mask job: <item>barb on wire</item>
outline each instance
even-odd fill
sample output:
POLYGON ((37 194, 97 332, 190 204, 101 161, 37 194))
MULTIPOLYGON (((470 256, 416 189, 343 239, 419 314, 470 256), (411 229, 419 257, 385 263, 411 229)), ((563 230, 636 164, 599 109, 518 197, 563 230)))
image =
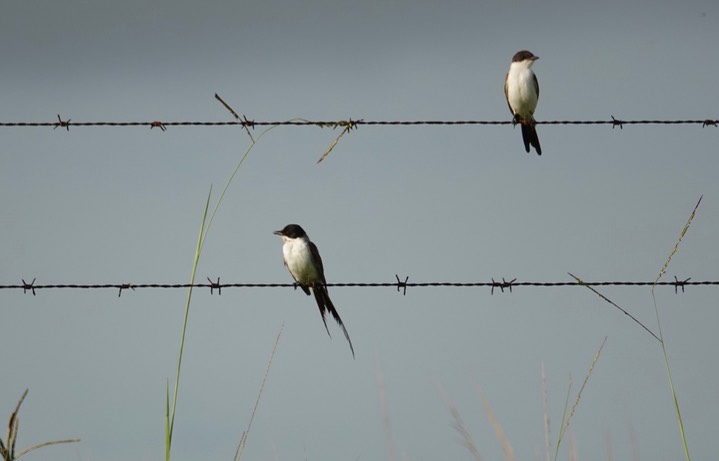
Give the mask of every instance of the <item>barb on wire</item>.
POLYGON ((69 126, 71 119, 66 120, 68 121, 63 121, 61 118, 60 114, 57 114, 58 122, 52 124, 54 125, 53 129, 55 129, 58 127, 64 127, 69 133, 69 126))
POLYGON ((508 287, 510 294, 512 291, 512 287, 517 278, 514 278, 508 282, 506 281, 504 277, 503 278, 501 283, 495 281, 492 277, 491 295, 495 294, 494 293, 494 289, 496 288, 500 288, 501 292, 504 293, 504 289, 508 287))
POLYGON ((247 119, 247 118, 243 113, 243 115, 242 119, 243 125, 247 130, 248 127, 254 129, 255 127, 255 122, 252 120, 247 119))
POLYGON ((22 282, 23 293, 26 293, 28 289, 30 289, 34 297, 36 294, 34 284, 37 278, 33 278, 32 282, 28 284, 24 279, 20 279, 23 281, 22 282))
POLYGON ((397 292, 400 292, 400 289, 402 289, 403 296, 406 296, 407 284, 409 277, 410 276, 406 276, 404 281, 402 282, 397 274, 395 274, 395 275, 397 282, 397 292))
POLYGON ((612 129, 613 129, 617 126, 619 126, 620 130, 623 129, 623 125, 624 121, 617 119, 612 115, 611 116, 613 124, 612 125, 612 129))
POLYGON ((702 127, 711 126, 709 125, 716 127, 718 126, 719 120, 714 120, 708 119, 704 121, 702 127))
POLYGON ((160 128, 161 131, 166 132, 167 130, 166 126, 160 121, 152 121, 154 122, 150 122, 150 129, 155 128, 160 128))
POLYGON ((119 285, 118 297, 121 297, 122 291, 125 289, 130 289, 134 291, 135 291, 135 287, 132 284, 126 283, 119 285))
POLYGON ((691 277, 687 278, 683 280, 679 280, 675 274, 674 279, 675 279, 674 286, 675 294, 678 293, 678 289, 680 286, 683 294, 685 291, 685 286, 691 279, 691 277))
POLYGON ((222 287, 220 284, 220 278, 218 275, 217 282, 213 282, 208 276, 207 279, 210 284, 210 293, 212 296, 214 289, 218 289, 218 295, 221 295, 221 291, 222 287))

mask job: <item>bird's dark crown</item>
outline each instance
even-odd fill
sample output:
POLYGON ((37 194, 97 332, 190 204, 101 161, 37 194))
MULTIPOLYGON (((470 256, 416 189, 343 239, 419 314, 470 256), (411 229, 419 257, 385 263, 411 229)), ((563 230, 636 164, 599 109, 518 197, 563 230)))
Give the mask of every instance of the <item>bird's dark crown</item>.
POLYGON ((307 235, 302 227, 296 224, 288 224, 281 230, 273 232, 277 235, 285 236, 289 238, 300 238, 307 235))
POLYGON ((526 60, 534 60, 538 59, 538 57, 534 55, 534 54, 527 50, 521 50, 516 53, 512 58, 512 62, 520 62, 526 60))

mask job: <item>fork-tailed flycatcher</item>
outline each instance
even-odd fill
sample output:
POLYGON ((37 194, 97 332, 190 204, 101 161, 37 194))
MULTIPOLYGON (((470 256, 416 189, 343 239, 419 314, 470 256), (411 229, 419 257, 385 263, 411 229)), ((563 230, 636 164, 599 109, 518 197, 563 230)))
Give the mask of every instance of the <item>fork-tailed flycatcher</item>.
POLYGON ((351 349, 353 356, 355 355, 352 343, 345 327, 328 294, 322 261, 316 245, 311 241, 302 227, 296 224, 289 224, 280 230, 273 233, 282 237, 283 243, 283 255, 284 263, 298 286, 309 296, 312 288, 326 330, 330 335, 326 322, 326 312, 329 311, 342 329, 351 349))
POLYGON ((518 52, 513 56, 509 71, 506 76, 505 85, 505 93, 508 105, 513 115, 513 124, 520 123, 526 152, 530 153, 530 145, 534 147, 538 155, 542 153, 536 130, 536 123, 533 115, 536 108, 539 95, 539 88, 536 76, 531 68, 535 60, 540 59, 529 51, 523 50, 518 52))

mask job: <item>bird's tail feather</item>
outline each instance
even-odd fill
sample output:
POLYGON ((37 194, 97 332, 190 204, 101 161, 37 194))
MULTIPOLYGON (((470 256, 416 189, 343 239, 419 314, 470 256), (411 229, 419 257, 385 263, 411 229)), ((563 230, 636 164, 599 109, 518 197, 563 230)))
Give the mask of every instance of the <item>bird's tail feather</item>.
POLYGON ((339 314, 333 304, 324 286, 320 286, 318 287, 314 287, 314 292, 317 303, 320 309, 321 316, 328 334, 331 336, 327 327, 325 315, 327 310, 331 313, 333 317, 342 329, 345 337, 349 344, 353 357, 355 357, 355 352, 348 332, 339 314))
POLYGON ((535 148, 537 154, 541 156, 541 152, 542 153, 536 129, 536 124, 534 120, 528 124, 521 124, 522 134, 523 140, 526 152, 529 153, 530 151, 530 145, 535 148))
POLYGON ((325 303, 324 299, 323 290, 315 287, 313 290, 316 301, 326 330, 329 336, 331 337, 326 321, 326 314, 325 303))

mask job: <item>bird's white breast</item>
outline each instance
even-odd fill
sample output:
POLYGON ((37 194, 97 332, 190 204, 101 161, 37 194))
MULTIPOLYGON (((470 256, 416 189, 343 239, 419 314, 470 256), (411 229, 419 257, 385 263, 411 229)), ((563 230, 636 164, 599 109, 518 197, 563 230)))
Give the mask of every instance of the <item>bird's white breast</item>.
POLYGON ((534 75, 530 68, 515 65, 518 63, 512 63, 507 79, 507 96, 509 104, 516 114, 520 115, 523 119, 531 119, 537 105, 538 95, 535 86, 534 75))
POLYGON ((301 239, 288 239, 283 246, 283 255, 285 263, 296 281, 301 283, 310 284, 319 279, 318 273, 314 264, 310 250, 307 242, 301 239))

